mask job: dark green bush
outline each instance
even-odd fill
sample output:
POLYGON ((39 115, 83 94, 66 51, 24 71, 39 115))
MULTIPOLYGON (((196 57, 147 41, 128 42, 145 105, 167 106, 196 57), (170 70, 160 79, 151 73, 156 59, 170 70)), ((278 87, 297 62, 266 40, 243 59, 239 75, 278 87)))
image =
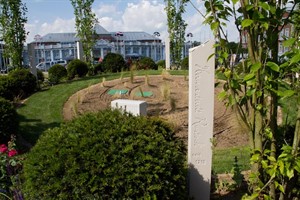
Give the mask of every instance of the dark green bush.
POLYGON ((186 58, 182 59, 181 64, 181 70, 188 70, 189 68, 189 61, 188 57, 184 57, 186 58))
POLYGON ((45 77, 44 76, 43 72, 41 70, 37 70, 37 77, 40 82, 44 82, 45 77))
POLYGON ((94 66, 94 70, 95 74, 97 74, 103 72, 104 72, 102 63, 98 63, 94 66))
POLYGON ((12 88, 11 88, 14 95, 14 97, 23 98, 28 96, 36 91, 37 87, 37 83, 36 78, 29 70, 30 69, 18 68, 9 73, 8 76, 10 76, 12 79, 12 88))
POLYGON ((75 78, 76 76, 81 77, 85 76, 87 74, 88 70, 88 65, 84 62, 78 59, 77 59, 70 61, 68 65, 67 66, 67 70, 68 78, 71 79, 75 78))
POLYGON ((158 65, 150 58, 148 57, 145 57, 141 58, 138 62, 138 70, 144 69, 145 70, 151 69, 156 70, 158 69, 158 65))
POLYGON ((123 70, 127 70, 127 68, 126 63, 124 59, 120 54, 112 53, 108 53, 104 58, 102 62, 102 64, 104 72, 121 72, 123 70))
POLYGON ((67 77, 67 71, 65 67, 59 64, 56 64, 52 66, 48 71, 48 78, 50 82, 55 84, 59 83, 62 79, 67 77))
POLYGON ((88 114, 80 117, 57 128, 47 130, 40 138, 29 154, 24 164, 24 189, 27 199, 147 199, 153 198, 160 199, 186 199, 186 151, 183 142, 175 137, 174 133, 168 124, 158 119, 142 117, 136 117, 127 114, 123 115, 117 110, 106 110, 95 114, 88 114))
POLYGON ((14 99, 13 86, 13 81, 11 77, 9 76, 0 76, 0 97, 2 97, 8 100, 12 100, 14 99))
POLYGON ((165 60, 159 60, 158 62, 157 60, 157 65, 162 68, 166 68, 165 64, 165 60))
POLYGON ((10 135, 12 134, 16 134, 18 127, 17 113, 13 105, 10 101, 0 97, 0 144, 5 143, 10 139, 10 135))

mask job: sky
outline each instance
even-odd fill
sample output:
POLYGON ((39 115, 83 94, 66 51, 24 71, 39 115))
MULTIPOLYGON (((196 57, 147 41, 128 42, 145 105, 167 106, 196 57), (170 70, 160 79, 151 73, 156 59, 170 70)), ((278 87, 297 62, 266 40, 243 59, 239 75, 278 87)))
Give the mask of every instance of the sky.
MULTIPOLYGON (((167 19, 164 0, 95 0, 92 7, 93 12, 95 13, 100 25, 110 32, 124 31, 143 31, 152 34, 155 32, 160 32, 160 39, 164 40, 168 36, 167 31, 167 19)), ((75 20, 74 11, 70 0, 22 0, 28 10, 26 15, 28 20, 25 26, 26 31, 29 32, 26 43, 34 42, 34 36, 38 34, 42 36, 51 33, 60 33, 75 32, 75 20)), ((197 41, 204 42, 213 38, 212 34, 207 25, 203 25, 202 23, 204 19, 198 11, 193 7, 191 3, 188 3, 186 7, 186 12, 183 16, 183 18, 187 24, 186 35, 191 32, 194 37, 186 37, 186 41, 197 41)), ((191 0, 198 9, 204 13, 203 0, 191 0)), ((235 34, 229 34, 231 42, 237 40, 235 34)))

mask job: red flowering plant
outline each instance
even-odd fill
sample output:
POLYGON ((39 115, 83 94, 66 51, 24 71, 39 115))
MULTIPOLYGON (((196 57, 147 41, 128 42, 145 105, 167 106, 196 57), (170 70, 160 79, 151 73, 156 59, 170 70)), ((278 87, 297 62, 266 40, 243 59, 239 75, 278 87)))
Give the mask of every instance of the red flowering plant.
POLYGON ((4 144, 0 144, 0 200, 2 195, 4 197, 10 199, 11 196, 14 199, 19 200, 23 199, 23 195, 21 194, 20 185, 20 179, 19 175, 22 169, 22 160, 21 156, 18 155, 18 151, 16 150, 16 146, 15 142, 16 138, 12 134, 11 139, 8 143, 8 145, 4 144))

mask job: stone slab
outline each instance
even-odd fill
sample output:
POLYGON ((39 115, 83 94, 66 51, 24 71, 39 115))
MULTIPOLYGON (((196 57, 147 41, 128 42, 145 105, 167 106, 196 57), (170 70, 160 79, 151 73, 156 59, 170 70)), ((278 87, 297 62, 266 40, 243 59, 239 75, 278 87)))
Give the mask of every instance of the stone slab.
POLYGON ((120 99, 116 99, 111 102, 111 108, 115 109, 119 109, 123 111, 125 111, 132 114, 136 116, 146 116, 147 114, 147 102, 143 101, 136 100, 120 99))
POLYGON ((213 124, 214 102, 214 80, 215 58, 213 55, 208 61, 209 56, 215 53, 214 45, 214 41, 210 41, 202 45, 189 49, 189 116, 188 151, 189 177, 189 196, 196 200, 210 200, 210 194, 211 173, 212 153, 212 147, 211 140, 213 136, 213 124))

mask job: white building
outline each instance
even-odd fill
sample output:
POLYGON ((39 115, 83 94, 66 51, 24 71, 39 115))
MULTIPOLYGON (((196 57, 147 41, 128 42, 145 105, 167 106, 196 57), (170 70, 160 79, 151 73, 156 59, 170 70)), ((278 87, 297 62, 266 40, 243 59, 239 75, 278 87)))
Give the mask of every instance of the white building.
MULTIPOLYGON (((97 40, 93 50, 93 55, 95 60, 99 60, 100 58, 104 58, 106 54, 110 52, 117 53, 121 54, 125 58, 132 55, 136 55, 140 56, 151 57, 155 61, 162 60, 165 58, 164 53, 164 46, 161 39, 153 35, 143 32, 109 32, 101 26, 98 23, 95 28, 97 40)), ((35 40, 28 44, 28 51, 29 61, 31 66, 35 66, 39 63, 44 61, 67 60, 78 58, 77 53, 77 42, 80 40, 77 38, 75 33, 50 33, 43 36, 36 35, 35 40)))

